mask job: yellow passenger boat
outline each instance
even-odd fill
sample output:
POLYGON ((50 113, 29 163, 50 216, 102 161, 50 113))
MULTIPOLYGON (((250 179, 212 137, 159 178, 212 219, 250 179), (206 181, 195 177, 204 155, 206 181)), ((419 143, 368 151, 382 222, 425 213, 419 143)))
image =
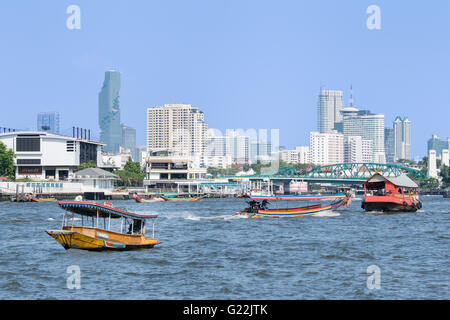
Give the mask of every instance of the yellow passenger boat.
POLYGON ((61 230, 46 230, 47 233, 63 246, 66 250, 71 248, 78 249, 98 251, 105 250, 130 250, 144 248, 151 248, 155 245, 161 243, 154 236, 154 220, 158 215, 145 215, 128 212, 122 209, 114 208, 111 203, 100 204, 95 202, 77 201, 62 201, 58 203, 61 208, 65 210, 63 217, 62 226, 61 230), (146 223, 148 219, 152 219, 152 237, 148 239, 145 235, 146 223), (111 219, 121 219, 120 227, 117 225, 117 231, 111 230, 111 219), (75 225, 75 215, 81 216, 81 225, 75 225), (103 228, 99 228, 103 221, 103 228))

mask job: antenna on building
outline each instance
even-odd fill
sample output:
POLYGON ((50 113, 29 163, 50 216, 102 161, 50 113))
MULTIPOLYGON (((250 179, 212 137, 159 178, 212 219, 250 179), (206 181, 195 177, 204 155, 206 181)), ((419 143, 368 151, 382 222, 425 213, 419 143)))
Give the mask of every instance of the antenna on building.
POLYGON ((350 100, 349 104, 350 108, 353 108, 354 101, 353 99, 353 95, 352 84, 350 87, 350 100))

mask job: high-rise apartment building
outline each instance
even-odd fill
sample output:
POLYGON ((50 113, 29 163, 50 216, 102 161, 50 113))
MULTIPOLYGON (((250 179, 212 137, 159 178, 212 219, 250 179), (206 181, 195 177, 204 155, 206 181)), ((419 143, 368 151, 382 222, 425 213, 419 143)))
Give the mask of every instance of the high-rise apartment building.
POLYGON ((250 140, 249 160, 250 164, 257 163, 257 161, 261 161, 265 162, 273 160, 272 159, 272 146, 271 142, 267 142, 262 140, 252 140, 251 142, 250 140))
POLYGON ((119 101, 120 81, 120 73, 114 70, 106 71, 102 89, 99 94, 99 115, 100 137, 100 141, 106 144, 103 148, 103 150, 111 153, 118 153, 122 142, 122 129, 120 119, 120 105, 119 101))
POLYGON ((360 136, 364 139, 373 141, 373 161, 379 163, 385 163, 386 161, 384 140, 385 140, 384 134, 385 130, 384 115, 380 114, 374 114, 366 110, 358 110, 358 109, 349 107, 341 110, 343 118, 343 133, 345 137, 354 136, 360 136))
POLYGON ((306 164, 310 163, 309 156, 310 151, 309 147, 305 146, 297 146, 295 150, 284 150, 280 151, 280 159, 288 163, 297 164, 306 164))
POLYGON ((206 143, 207 125, 204 121, 204 113, 191 105, 185 104, 167 104, 165 105, 147 109, 147 145, 149 152, 166 150, 177 156, 200 156, 204 155, 206 148, 206 143))
POLYGON ((37 116, 37 131, 54 133, 59 134, 60 132, 60 116, 59 112, 40 112, 37 116))
POLYGON ((407 117, 397 117, 394 121, 393 127, 394 131, 394 147, 395 151, 394 160, 396 161, 400 159, 405 159, 410 160, 410 130, 411 124, 407 117))
POLYGON ((250 157, 250 137, 241 135, 238 131, 230 130, 226 130, 226 149, 227 155, 231 155, 233 163, 240 164, 248 164, 250 157))
POLYGON ((449 149, 450 145, 450 139, 439 139, 439 137, 435 135, 434 134, 430 140, 428 140, 428 152, 431 150, 435 150, 437 159, 441 159, 442 155, 442 150, 447 149, 449 149))
POLYGON ((335 129, 335 123, 338 123, 342 121, 341 109, 343 108, 343 92, 335 90, 326 90, 322 88, 319 95, 318 104, 318 131, 321 133, 326 133, 335 129))
POLYGON ((385 146, 386 162, 389 163, 394 163, 395 161, 395 144, 394 133, 394 129, 390 128, 385 128, 385 146))
POLYGON ((372 140, 364 139, 360 136, 349 136, 345 138, 344 144, 345 162, 348 163, 368 163, 373 161, 373 144, 372 140))
POLYGON ((313 132, 310 133, 310 160, 312 164, 319 165, 326 165, 342 163, 344 162, 344 135, 335 131, 331 131, 327 133, 313 132))

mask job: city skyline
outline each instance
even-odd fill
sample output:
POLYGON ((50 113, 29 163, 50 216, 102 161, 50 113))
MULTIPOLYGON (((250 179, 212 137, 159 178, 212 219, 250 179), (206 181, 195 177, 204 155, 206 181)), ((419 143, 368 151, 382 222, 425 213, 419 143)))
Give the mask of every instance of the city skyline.
POLYGON ((328 2, 298 4, 290 1, 284 6, 273 6, 263 2, 242 4, 237 2, 158 4, 151 5, 144 2, 137 2, 130 6, 119 4, 108 7, 104 1, 93 3, 78 1, 82 14, 81 30, 68 30, 65 25, 67 3, 55 5, 50 3, 30 4, 20 9, 23 20, 12 20, 19 7, 16 3, 2 4, 1 35, 12 45, 3 52, 2 67, 8 77, 0 80, 5 93, 3 101, 11 110, 3 118, 2 126, 15 128, 34 127, 34 114, 51 106, 60 106, 61 118, 72 120, 74 125, 92 129, 94 137, 100 135, 95 117, 84 117, 96 107, 99 82, 105 70, 115 68, 123 74, 121 101, 123 122, 137 129, 137 145, 145 144, 145 109, 168 103, 183 103, 195 105, 205 112, 209 126, 224 131, 228 128, 280 128, 280 144, 289 148, 308 144, 310 132, 315 130, 317 123, 316 108, 318 90, 322 84, 328 89, 344 91, 344 106, 348 106, 350 84, 354 85, 355 104, 385 115, 385 123, 392 123, 397 115, 406 115, 414 125, 411 131, 411 158, 416 159, 427 155, 427 140, 434 134, 444 138, 448 136, 445 80, 449 70, 445 58, 450 52, 450 45, 437 36, 440 30, 449 30, 444 13, 450 5, 446 2, 437 9, 416 3, 405 6, 384 2, 380 3, 384 23, 380 31, 370 31, 365 27, 367 2, 356 5, 328 2), (169 15, 175 18, 168 26, 162 22, 169 15), (41 81, 29 76, 30 70, 42 77, 41 81), (138 40, 145 34, 151 39, 145 44, 138 40), (187 25, 181 22, 186 14, 192 17, 187 25), (176 50, 181 42, 185 49, 181 55, 176 50), (28 95, 19 94, 22 87, 27 87, 28 95), (31 57, 28 53, 32 47, 39 47, 31 57), (332 41, 324 44, 320 41, 324 36, 332 41), (414 19, 424 21, 419 25, 411 24, 414 19), (425 109, 433 108, 434 112, 424 114, 425 109), (111 18, 103 16, 106 7, 111 18), (110 43, 116 43, 115 50, 110 50, 110 43), (339 50, 325 50, 329 45, 339 50), (143 19, 149 13, 154 19, 143 19), (121 20, 122 12, 130 13, 121 20), (158 53, 157 47, 166 48, 158 53), (197 13, 201 5, 203 14, 197 13), (128 16, 138 16, 133 21, 128 16))

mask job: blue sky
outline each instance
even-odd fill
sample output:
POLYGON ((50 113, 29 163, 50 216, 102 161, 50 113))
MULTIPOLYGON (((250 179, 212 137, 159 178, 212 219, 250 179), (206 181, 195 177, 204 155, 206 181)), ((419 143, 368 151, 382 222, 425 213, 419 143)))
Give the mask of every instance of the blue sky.
POLYGON ((1 1, 0 8, 0 97, 0 126, 18 128, 36 127, 36 114, 41 111, 60 111, 61 127, 67 130, 73 126, 89 128, 98 136, 98 96, 106 70, 114 68, 122 72, 121 107, 122 122, 137 129, 137 143, 144 145, 146 140, 146 108, 169 103, 188 103, 201 109, 210 127, 224 131, 228 128, 280 129, 280 144, 289 147, 309 144, 309 132, 317 128, 317 95, 322 84, 329 89, 344 90, 344 101, 348 104, 349 88, 353 83, 355 106, 386 114, 386 125, 391 126, 396 115, 408 116, 412 123, 412 157, 423 157, 426 152, 426 141, 434 134, 444 137, 449 136, 450 18, 450 2, 446 0, 436 1, 325 0, 307 1, 242 1, 206 0, 162 1, 64 0, 32 1, 1 1), (67 7, 74 4, 81 8, 81 30, 70 30, 66 28, 67 7), (381 8, 381 30, 368 30, 366 8, 374 4, 381 8))

